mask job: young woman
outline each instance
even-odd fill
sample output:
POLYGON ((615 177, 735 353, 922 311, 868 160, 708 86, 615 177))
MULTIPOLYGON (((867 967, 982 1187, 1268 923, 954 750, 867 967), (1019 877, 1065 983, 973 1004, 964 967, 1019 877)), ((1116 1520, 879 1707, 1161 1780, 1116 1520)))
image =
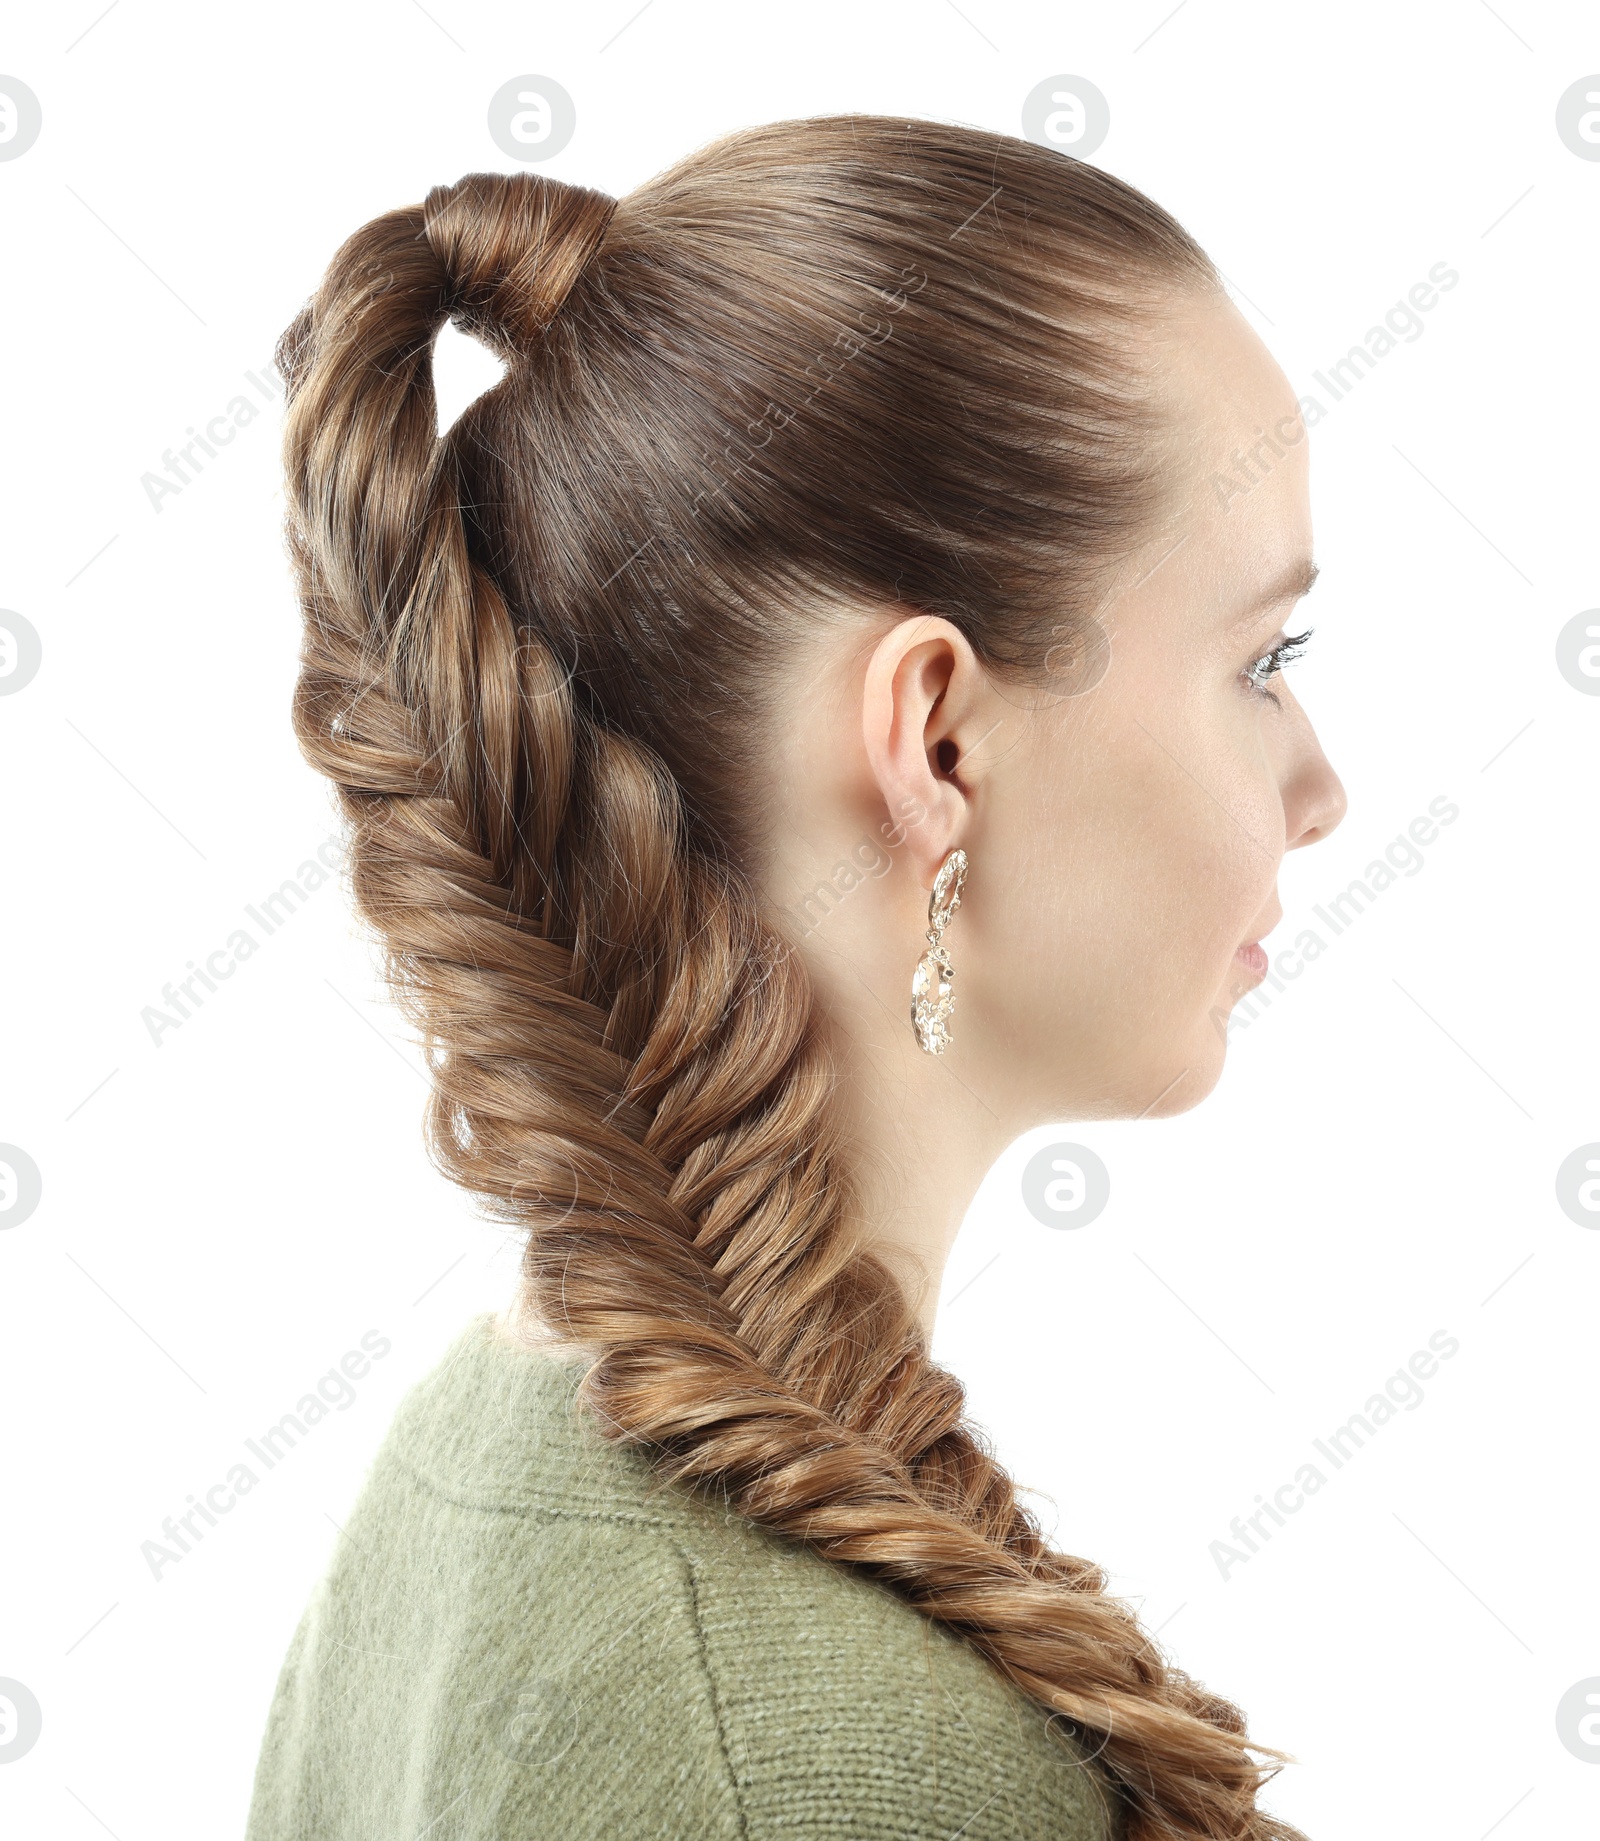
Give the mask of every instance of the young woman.
POLYGON ((1249 1740, 1241 1713, 1168 1661, 1091 1562, 1049 1549, 928 1349, 941 1268, 968 1201, 1006 1143, 1043 1121, 1177 1113, 1218 1080, 1230 1004, 1262 974, 1280 856, 1338 823, 1344 794, 1277 670, 1296 650, 1282 623, 1312 577, 1304 434, 1294 394, 1181 227, 1114 177, 1023 141, 915 120, 845 117, 784 123, 726 137, 621 200, 533 174, 473 175, 356 232, 284 339, 290 528, 306 622, 297 733, 343 801, 357 898, 428 1049, 431 1148, 446 1172, 527 1234, 521 1297, 503 1320, 479 1320, 402 1409, 284 1668, 257 1776, 250 1841, 473 1837, 1289 1838, 1256 1798, 1284 1754, 1249 1740), (429 350, 447 319, 490 343, 506 371, 448 430, 437 430, 429 350))

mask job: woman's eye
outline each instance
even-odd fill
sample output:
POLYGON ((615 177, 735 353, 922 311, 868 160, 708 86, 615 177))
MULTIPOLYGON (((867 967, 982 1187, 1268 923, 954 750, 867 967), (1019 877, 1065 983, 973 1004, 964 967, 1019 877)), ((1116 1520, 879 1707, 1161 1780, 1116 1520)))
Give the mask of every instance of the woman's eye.
POLYGON ((1308 629, 1303 634, 1286 638, 1248 666, 1242 676, 1255 692, 1275 704, 1279 703, 1277 696, 1268 686, 1271 677, 1301 657, 1314 629, 1308 629))

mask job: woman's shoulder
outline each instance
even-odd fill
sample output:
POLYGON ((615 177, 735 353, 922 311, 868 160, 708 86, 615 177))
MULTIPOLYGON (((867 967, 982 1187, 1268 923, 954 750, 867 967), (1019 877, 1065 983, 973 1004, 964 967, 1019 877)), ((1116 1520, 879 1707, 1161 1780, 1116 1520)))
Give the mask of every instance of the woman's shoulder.
POLYGON ((375 1464, 375 1478, 393 1470, 464 1506, 548 1516, 565 1514, 630 1523, 692 1523, 700 1518, 700 1506, 678 1491, 659 1488, 643 1453, 606 1437, 580 1399, 581 1384, 593 1352, 550 1338, 535 1327, 484 1314, 475 1318, 401 1404, 375 1464))
POLYGON ((1106 1785, 1065 1731, 949 1629, 930 1620, 870 1576, 828 1562, 812 1551, 740 1522, 683 1544, 693 1588, 695 1624, 745 1807, 760 1810, 762 1833, 836 1833, 991 1838, 1037 1835, 1068 1841, 1100 1841, 1121 1831, 1106 1785))
POLYGON ((323 1772, 356 1777, 366 1797, 408 1796, 391 1813, 436 1818, 451 1782, 472 1805, 492 1797, 501 1825, 462 1830, 489 1835, 779 1837, 840 1834, 994 1841, 1023 1834, 1096 1841, 1117 1832, 1100 1779, 1050 1720, 963 1643, 875 1582, 657 1480, 643 1454, 604 1438, 579 1401, 583 1359, 533 1345, 480 1318, 404 1404, 347 1527, 347 1538, 297 1640, 273 1712, 280 1762, 263 1762, 250 1841, 300 1841, 301 1829, 264 1813, 323 1772), (371 1772, 384 1740, 377 1709, 399 1719, 409 1747, 403 1766, 371 1772))

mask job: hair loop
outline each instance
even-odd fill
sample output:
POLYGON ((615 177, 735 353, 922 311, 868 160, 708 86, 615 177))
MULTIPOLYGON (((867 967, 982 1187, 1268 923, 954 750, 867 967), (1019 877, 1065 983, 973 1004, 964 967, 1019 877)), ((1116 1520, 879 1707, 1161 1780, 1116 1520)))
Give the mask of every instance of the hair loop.
POLYGON ((577 280, 600 247, 619 201, 607 194, 533 174, 478 173, 430 191, 423 208, 424 235, 446 272, 446 314, 460 329, 481 338, 508 358, 519 354, 554 319, 577 280))

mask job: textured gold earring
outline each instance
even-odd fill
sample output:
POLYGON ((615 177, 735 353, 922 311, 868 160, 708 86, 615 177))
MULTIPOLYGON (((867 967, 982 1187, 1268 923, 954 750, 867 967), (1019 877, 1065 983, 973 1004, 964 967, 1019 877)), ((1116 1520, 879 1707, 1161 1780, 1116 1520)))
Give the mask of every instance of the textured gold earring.
POLYGON ((967 854, 958 848, 948 854, 937 873, 929 903, 928 948, 916 965, 912 983, 911 1019, 920 1047, 932 1054, 942 1054, 951 1043, 950 1022, 953 1011, 953 966, 942 941, 946 926, 958 908, 968 868, 967 854))

